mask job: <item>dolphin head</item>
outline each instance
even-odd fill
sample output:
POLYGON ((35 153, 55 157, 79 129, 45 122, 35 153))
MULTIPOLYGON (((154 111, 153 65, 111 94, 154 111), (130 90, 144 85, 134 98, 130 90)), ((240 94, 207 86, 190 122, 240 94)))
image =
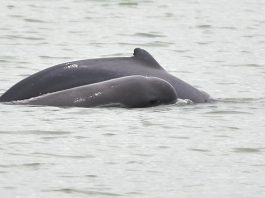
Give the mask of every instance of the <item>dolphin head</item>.
POLYGON ((130 90, 127 90, 124 94, 124 99, 123 104, 130 108, 134 108, 149 107, 156 106, 162 104, 171 104, 176 102, 177 98, 177 94, 174 88, 171 84, 164 80, 156 77, 132 76, 126 78, 127 82, 126 83, 131 83, 130 90))
POLYGON ((155 77, 147 77, 146 79, 150 87, 149 86, 148 93, 149 95, 148 100, 149 106, 156 106, 162 104, 171 104, 176 102, 177 100, 177 94, 173 86, 168 82, 162 79, 155 77))

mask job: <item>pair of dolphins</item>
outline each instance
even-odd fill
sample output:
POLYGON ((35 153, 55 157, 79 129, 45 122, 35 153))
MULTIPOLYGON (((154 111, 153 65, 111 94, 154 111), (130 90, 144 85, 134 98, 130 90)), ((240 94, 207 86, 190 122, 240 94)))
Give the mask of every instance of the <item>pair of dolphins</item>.
POLYGON ((146 51, 136 47, 132 57, 120 57, 91 59, 76 61, 60 64, 43 70, 32 75, 20 81, 4 93, 0 98, 0 102, 5 102, 13 104, 43 105, 52 106, 96 107, 97 106, 119 106, 129 108, 136 108, 156 106, 162 104, 171 104, 176 102, 178 98, 183 99, 188 99, 195 103, 202 103, 211 101, 210 97, 207 93, 200 91, 187 83, 170 74, 146 51))

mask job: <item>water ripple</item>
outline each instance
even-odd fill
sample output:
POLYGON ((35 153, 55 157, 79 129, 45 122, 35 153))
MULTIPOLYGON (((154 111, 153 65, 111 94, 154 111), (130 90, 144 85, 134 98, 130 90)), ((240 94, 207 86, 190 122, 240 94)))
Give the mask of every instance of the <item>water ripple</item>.
POLYGON ((200 25, 196 26, 196 28, 203 29, 208 29, 213 28, 212 25, 204 24, 205 25, 200 25))
MULTIPOLYGON (((24 20, 24 21, 34 23, 48 23, 46 21, 38 19, 27 18, 25 19, 24 20)), ((49 21, 49 23, 50 23, 50 22, 49 21)))
POLYGON ((106 192, 96 191, 83 190, 71 188, 60 188, 62 189, 52 190, 50 191, 57 192, 61 192, 69 194, 73 194, 77 193, 78 195, 78 193, 87 195, 92 196, 101 196, 116 197, 124 196, 121 194, 106 192))
POLYGON ((205 153, 203 152, 210 152, 210 150, 204 149, 191 148, 188 150, 194 151, 201 152, 205 153))
POLYGON ((38 168, 43 165, 45 164, 42 163, 26 163, 22 164, 5 164, 7 165, 0 164, 0 168, 11 168, 15 167, 22 168, 34 168, 34 169, 38 168))
POLYGON ((242 147, 238 148, 234 148, 233 151, 237 153, 259 153, 263 150, 260 148, 251 148, 242 147))
POLYGON ((216 110, 208 112, 205 114, 247 114, 251 115, 252 113, 244 111, 232 110, 216 110))
POLYGON ((39 37, 33 36, 35 37, 31 36, 27 36, 15 35, 9 35, 5 36, 5 38, 10 39, 16 39, 20 40, 18 39, 28 40, 37 41, 41 41, 45 40, 45 38, 39 37))
POLYGON ((151 38, 164 37, 166 36, 159 34, 161 33, 137 33, 135 34, 133 35, 135 36, 144 37, 151 38))
POLYGON ((229 103, 233 103, 242 104, 247 103, 245 104, 252 103, 260 103, 265 101, 265 97, 261 97, 259 98, 222 98, 218 99, 218 102, 229 103))
POLYGON ((0 134, 9 134, 24 135, 66 135, 71 134, 71 132, 65 131, 53 131, 37 130, 28 130, 24 131, 24 130, 22 131, 0 131, 0 134))
POLYGON ((60 158, 76 158, 80 159, 85 158, 95 158, 95 156, 91 155, 68 155, 62 154, 64 155, 60 154, 56 154, 46 153, 35 152, 33 153, 32 154, 40 156, 46 156, 60 158))
POLYGON ((132 2, 128 1, 126 2, 125 0, 124 2, 120 2, 119 5, 122 6, 135 7, 139 6, 138 5, 138 3, 137 2, 133 2, 132 0, 132 2))

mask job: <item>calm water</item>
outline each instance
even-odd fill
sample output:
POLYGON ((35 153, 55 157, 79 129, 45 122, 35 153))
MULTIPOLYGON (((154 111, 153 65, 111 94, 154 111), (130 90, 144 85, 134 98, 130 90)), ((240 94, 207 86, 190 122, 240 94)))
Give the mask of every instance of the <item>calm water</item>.
POLYGON ((248 198, 265 197, 265 55, 265 0, 221 0, 217 1, 205 0, 186 0, 179 1, 161 0, 157 1, 149 0, 142 1, 138 0, 60 0, 56 1, 48 0, 1 0, 0 11, 0 94, 16 82, 33 73, 53 65, 68 61, 88 58, 132 55, 133 49, 139 47, 146 49, 169 71, 184 80, 209 93, 220 101, 213 104, 184 105, 179 104, 142 109, 96 108, 64 108, 16 106, 0 104, 0 194, 4 197, 131 197, 161 198, 165 197, 218 198, 229 197, 248 198))

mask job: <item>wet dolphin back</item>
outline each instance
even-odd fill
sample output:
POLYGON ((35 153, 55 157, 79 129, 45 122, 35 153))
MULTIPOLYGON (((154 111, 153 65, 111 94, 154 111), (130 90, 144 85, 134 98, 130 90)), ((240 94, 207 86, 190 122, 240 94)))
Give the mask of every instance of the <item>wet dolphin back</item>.
POLYGON ((134 51, 134 56, 130 57, 107 58, 91 59, 83 60, 60 64, 46 69, 32 75, 17 83, 3 94, 0 99, 3 102, 27 99, 45 94, 85 85, 104 81, 116 78, 127 76, 138 75, 161 78, 167 81, 174 87, 180 98, 185 99, 189 99, 195 102, 206 102, 209 97, 208 95, 201 92, 192 86, 165 71, 153 57, 146 51, 137 47, 134 51))

